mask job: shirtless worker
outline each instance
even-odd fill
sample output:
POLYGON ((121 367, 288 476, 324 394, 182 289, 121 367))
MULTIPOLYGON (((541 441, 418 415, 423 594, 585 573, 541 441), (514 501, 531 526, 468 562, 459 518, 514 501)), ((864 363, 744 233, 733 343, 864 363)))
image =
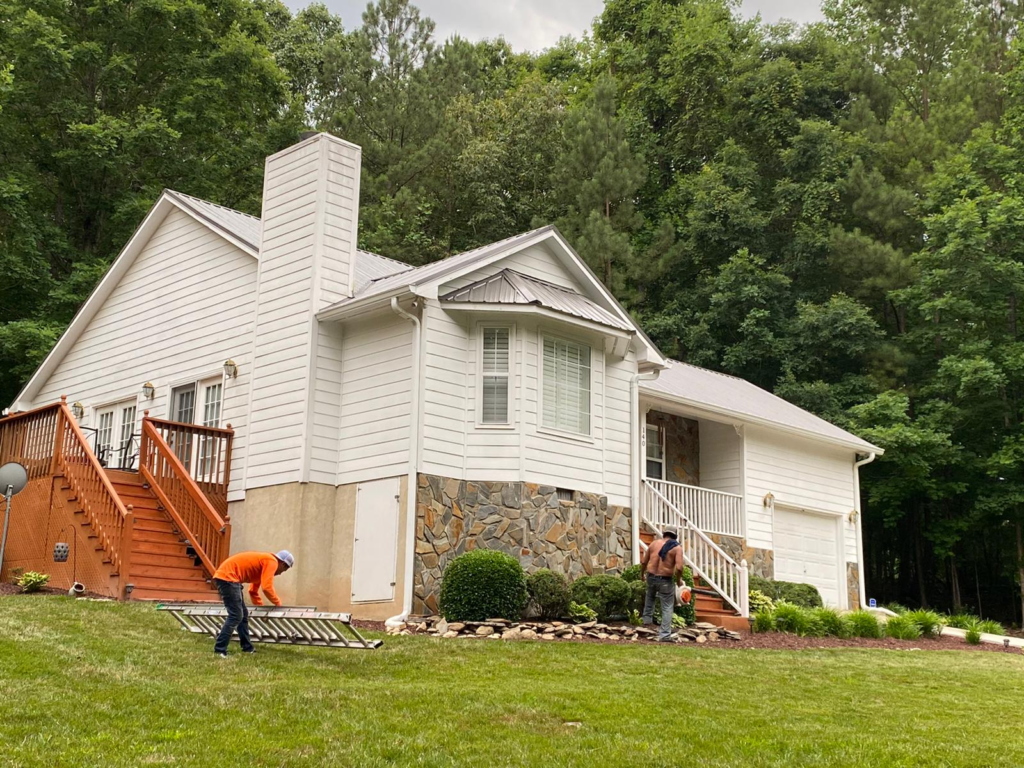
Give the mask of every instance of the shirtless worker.
POLYGON ((285 549, 275 554, 256 552, 242 552, 228 558, 222 562, 213 577, 213 583, 217 588, 227 610, 227 617, 215 641, 215 654, 222 658, 227 658, 228 645, 236 627, 242 651, 250 654, 255 653, 248 631, 248 612, 242 596, 242 585, 248 582, 250 598, 254 606, 263 606, 260 589, 275 606, 280 606, 281 602, 273 588, 274 577, 283 573, 293 566, 295 561, 293 555, 285 549))
MULTIPOLYGON (((665 530, 662 535, 648 546, 642 557, 642 576, 647 584, 643 617, 643 625, 652 625, 656 598, 661 600, 661 622, 658 641, 669 641, 672 636, 672 618, 674 613, 675 599, 674 585, 681 582, 684 565, 682 548, 678 541, 674 531, 665 530)), ((684 599, 690 600, 688 587, 684 592, 684 599)))

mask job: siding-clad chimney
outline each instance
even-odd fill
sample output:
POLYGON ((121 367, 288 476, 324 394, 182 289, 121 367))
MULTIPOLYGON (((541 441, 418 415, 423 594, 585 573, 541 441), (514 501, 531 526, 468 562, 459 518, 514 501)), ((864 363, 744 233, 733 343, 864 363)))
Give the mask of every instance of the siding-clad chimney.
POLYGON ((263 195, 262 234, 257 295, 246 475, 246 488, 309 480, 314 410, 317 393, 317 358, 333 357, 329 349, 340 345, 335 329, 319 327, 316 312, 354 293, 361 148, 330 135, 320 132, 266 159, 263 195))

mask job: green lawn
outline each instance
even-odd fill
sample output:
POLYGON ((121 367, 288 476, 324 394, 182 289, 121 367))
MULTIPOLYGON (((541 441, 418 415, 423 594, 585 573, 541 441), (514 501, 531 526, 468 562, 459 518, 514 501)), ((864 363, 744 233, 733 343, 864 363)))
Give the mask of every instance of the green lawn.
POLYGON ((14 596, 0 600, 0 766, 450 766, 794 766, 986 766, 1023 764, 1024 656, 1018 654, 839 650, 794 652, 709 648, 387 638, 384 649, 372 652, 263 646, 255 657, 214 658, 211 641, 179 631, 173 618, 144 606, 14 596))

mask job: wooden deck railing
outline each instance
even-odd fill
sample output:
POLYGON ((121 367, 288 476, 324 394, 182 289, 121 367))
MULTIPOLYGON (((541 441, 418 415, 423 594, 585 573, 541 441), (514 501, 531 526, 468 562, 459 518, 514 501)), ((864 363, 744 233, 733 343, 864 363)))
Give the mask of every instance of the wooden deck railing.
POLYGON ((233 431, 229 425, 225 428, 215 428, 151 418, 147 416, 147 420, 178 459, 187 473, 196 483, 222 518, 227 516, 227 497, 232 457, 233 431))
POLYGON ((147 412, 143 420, 140 450, 140 472, 169 515, 192 546, 210 577, 229 552, 231 527, 226 510, 226 493, 229 475, 231 431, 150 419, 147 412), (224 514, 220 513, 194 476, 197 470, 200 478, 208 478, 203 482, 217 494, 222 494, 224 514), (201 448, 205 443, 210 449, 205 454, 201 448))
POLYGON ((15 460, 27 468, 30 480, 63 475, 100 546, 111 564, 113 573, 118 576, 122 595, 129 582, 134 518, 132 507, 123 504, 66 403, 63 396, 60 403, 10 416, 0 421, 0 464, 15 460))

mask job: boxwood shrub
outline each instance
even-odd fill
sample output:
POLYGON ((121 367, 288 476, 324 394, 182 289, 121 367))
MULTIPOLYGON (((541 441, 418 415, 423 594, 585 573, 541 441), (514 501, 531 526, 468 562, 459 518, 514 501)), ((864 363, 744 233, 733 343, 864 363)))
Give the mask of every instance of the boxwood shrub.
POLYGON ((481 621, 491 618, 519 619, 528 599, 526 578, 520 563, 513 557, 502 552, 491 550, 475 550, 456 557, 449 563, 442 578, 439 606, 442 614, 450 621, 481 621))
POLYGON ((572 601, 582 605, 586 605, 596 612, 599 618, 604 620, 612 616, 624 616, 632 606, 631 601, 633 590, 628 582, 617 576, 604 574, 582 577, 573 582, 570 592, 572 601))
POLYGON ((540 612, 540 616, 545 619, 556 619, 566 616, 569 608, 570 600, 569 588, 564 576, 547 569, 540 569, 527 577, 527 588, 530 596, 536 604, 540 612))
POLYGON ((824 606, 819 592, 813 585, 807 584, 771 580, 756 576, 751 576, 749 580, 749 590, 761 592, 776 602, 782 601, 806 608, 815 608, 824 606))

